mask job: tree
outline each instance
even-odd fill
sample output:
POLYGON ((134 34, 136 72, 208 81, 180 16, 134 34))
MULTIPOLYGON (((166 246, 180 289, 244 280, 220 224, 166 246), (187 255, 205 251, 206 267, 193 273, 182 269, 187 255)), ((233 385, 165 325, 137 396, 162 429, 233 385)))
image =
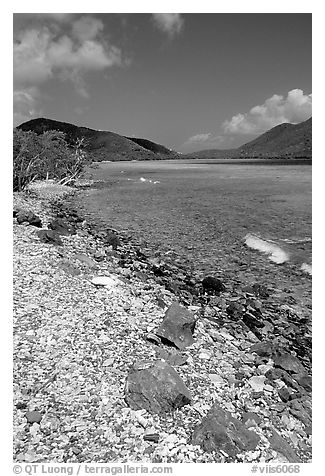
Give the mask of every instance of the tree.
POLYGON ((14 129, 13 144, 13 186, 14 190, 19 191, 23 190, 27 185, 35 180, 49 179, 57 179, 61 183, 66 184, 77 178, 80 175, 88 161, 86 154, 83 149, 85 145, 84 139, 78 139, 73 147, 69 147, 65 139, 65 134, 57 131, 47 131, 40 135, 30 131, 26 132, 18 129, 14 129))

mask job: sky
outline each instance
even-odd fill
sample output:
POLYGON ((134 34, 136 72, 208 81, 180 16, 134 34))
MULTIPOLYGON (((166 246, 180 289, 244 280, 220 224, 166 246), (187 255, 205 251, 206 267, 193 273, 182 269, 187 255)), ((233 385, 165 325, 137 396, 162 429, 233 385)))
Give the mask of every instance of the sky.
POLYGON ((44 117, 88 127, 151 140, 183 153, 206 149, 225 149, 237 147, 251 140, 272 127, 284 122, 298 123, 312 116, 312 22, 310 13, 184 13, 89 13, 14 13, 13 18, 13 80, 13 99, 14 127, 35 117, 44 117))

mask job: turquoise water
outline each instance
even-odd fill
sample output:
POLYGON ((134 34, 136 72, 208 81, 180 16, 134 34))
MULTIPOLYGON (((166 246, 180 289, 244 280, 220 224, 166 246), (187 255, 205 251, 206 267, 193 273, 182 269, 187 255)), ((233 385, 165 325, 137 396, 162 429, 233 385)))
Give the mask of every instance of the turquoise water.
POLYGON ((310 288, 310 279, 300 267, 311 264, 311 245, 312 167, 305 163, 207 161, 194 160, 188 161, 172 161, 102 163, 90 171, 94 178, 105 182, 97 189, 83 191, 79 201, 81 205, 97 221, 128 233, 154 253, 159 253, 166 258, 180 261, 202 273, 225 274, 241 280, 272 280, 286 286, 310 288), (265 242, 281 248, 288 258, 279 266, 266 251, 250 248, 245 241, 246 235, 252 235, 265 242))

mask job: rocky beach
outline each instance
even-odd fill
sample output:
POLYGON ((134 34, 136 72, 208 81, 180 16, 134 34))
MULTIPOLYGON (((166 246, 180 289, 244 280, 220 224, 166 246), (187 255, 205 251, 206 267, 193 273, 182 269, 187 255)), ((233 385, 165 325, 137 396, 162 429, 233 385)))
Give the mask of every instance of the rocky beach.
POLYGON ((252 280, 237 280, 224 269, 216 275, 198 276, 189 268, 152 255, 119 230, 98 226, 74 206, 80 193, 93 183, 81 180, 76 187, 63 187, 49 181, 31 185, 27 191, 14 193, 14 461, 19 462, 41 462, 72 463, 76 462, 225 463, 288 463, 311 462, 311 307, 302 305, 289 288, 252 280))

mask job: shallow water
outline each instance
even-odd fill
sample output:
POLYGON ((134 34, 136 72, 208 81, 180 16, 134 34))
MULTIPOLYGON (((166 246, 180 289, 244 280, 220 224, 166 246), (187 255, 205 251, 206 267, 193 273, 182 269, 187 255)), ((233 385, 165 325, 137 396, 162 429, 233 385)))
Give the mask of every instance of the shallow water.
POLYGON ((78 201, 95 220, 117 229, 126 231, 154 253, 159 251, 172 259, 179 259, 203 273, 230 273, 244 280, 274 279, 291 286, 303 281, 308 287, 302 265, 311 266, 311 203, 312 197, 311 176, 311 166, 303 162, 295 163, 264 162, 179 160, 173 161, 103 163, 91 171, 94 178, 104 180, 105 184, 96 189, 84 191, 78 201), (287 258, 280 264, 268 260, 272 254, 251 249, 245 243, 246 235, 252 235, 263 241, 281 249, 287 258))

